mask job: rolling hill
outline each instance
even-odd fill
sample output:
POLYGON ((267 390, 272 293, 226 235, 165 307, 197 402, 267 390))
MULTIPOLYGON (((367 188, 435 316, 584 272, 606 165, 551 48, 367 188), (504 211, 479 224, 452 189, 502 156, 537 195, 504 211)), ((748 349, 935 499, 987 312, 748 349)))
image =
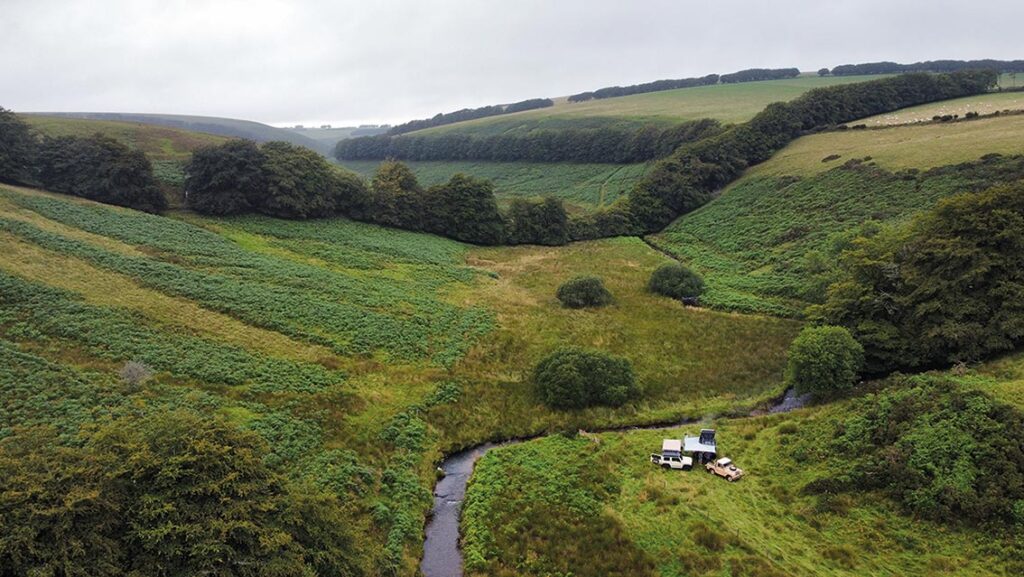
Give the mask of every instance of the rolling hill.
POLYGON ((240 138, 263 142, 278 140, 306 147, 324 154, 329 152, 330 146, 324 143, 295 132, 252 121, 226 118, 170 114, 112 113, 84 112, 62 113, 52 113, 41 112, 32 114, 39 114, 44 116, 96 120, 106 120, 132 122, 183 129, 188 131, 201 132, 234 138, 240 138))

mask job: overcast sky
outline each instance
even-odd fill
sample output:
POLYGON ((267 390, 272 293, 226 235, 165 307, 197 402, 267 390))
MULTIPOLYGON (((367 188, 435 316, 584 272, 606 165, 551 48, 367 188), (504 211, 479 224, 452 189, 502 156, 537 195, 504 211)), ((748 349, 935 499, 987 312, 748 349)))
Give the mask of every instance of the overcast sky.
POLYGON ((0 0, 0 106, 21 111, 103 111, 195 114, 249 119, 273 124, 398 122, 461 108, 573 93, 605 86, 728 72, 751 67, 798 67, 804 70, 875 60, 907 62, 932 59, 1024 58, 1021 30, 1024 13, 1023 0, 605 0, 192 0, 0 0))

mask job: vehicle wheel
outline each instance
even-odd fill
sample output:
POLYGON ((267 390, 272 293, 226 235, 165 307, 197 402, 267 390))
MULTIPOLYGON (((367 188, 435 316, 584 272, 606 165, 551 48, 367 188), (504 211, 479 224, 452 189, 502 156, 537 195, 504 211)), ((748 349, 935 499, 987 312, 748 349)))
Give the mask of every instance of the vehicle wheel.
POLYGON ((730 476, 726 477, 726 479, 728 482, 732 482, 734 481, 734 477, 730 476))
POLYGON ((666 470, 668 470, 670 469, 670 465, 668 464, 662 464, 661 467, 666 470))

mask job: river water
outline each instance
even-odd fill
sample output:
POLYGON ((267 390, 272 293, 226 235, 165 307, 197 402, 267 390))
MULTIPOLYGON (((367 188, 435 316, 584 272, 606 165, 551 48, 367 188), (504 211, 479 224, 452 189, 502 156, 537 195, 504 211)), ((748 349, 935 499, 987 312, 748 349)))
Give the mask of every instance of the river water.
MULTIPOLYGON (((525 439, 494 443, 485 443, 447 456, 440 465, 445 475, 435 486, 433 509, 425 530, 424 554, 420 566, 424 577, 463 577, 462 555, 459 545, 459 524, 461 508, 465 495, 468 482, 477 461, 490 450, 496 447, 514 444, 531 439, 525 439)), ((805 396, 799 396, 790 388, 783 397, 766 411, 753 411, 748 417, 768 413, 782 413, 803 407, 809 399, 805 396)), ((698 422, 691 419, 674 423, 628 427, 619 427, 595 432, 631 430, 653 430, 673 428, 698 422)))

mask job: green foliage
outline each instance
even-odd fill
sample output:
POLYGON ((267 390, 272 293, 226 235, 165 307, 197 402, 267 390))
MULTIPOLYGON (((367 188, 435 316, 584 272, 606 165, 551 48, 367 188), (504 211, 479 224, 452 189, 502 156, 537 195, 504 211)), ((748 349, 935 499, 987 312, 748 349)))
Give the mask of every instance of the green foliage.
POLYGON ((43 139, 39 145, 34 165, 35 177, 47 189, 105 203, 129 207, 150 212, 159 212, 167 208, 166 201, 156 184, 151 163, 144 154, 112 138, 97 133, 90 137, 67 136, 43 139))
POLYGON ((680 147, 670 156, 657 163, 644 180, 638 183, 630 198, 630 205, 635 217, 647 232, 653 232, 661 229, 679 215, 689 212, 709 201, 713 193, 735 179, 748 167, 765 161, 804 130, 819 128, 927 102, 983 93, 995 84, 998 76, 993 72, 955 72, 948 74, 910 74, 860 83, 814 89, 789 103, 772 103, 748 122, 717 135, 680 147))
POLYGON ((864 363, 864 349, 853 337, 848 330, 842 327, 821 326, 804 328, 789 348, 786 376, 787 383, 801 393, 810 393, 818 397, 825 397, 849 391, 857 382, 864 363))
POLYGON ((611 303, 613 299, 612 295, 605 287, 602 280, 598 277, 590 276, 579 276, 571 279, 559 286, 555 295, 565 308, 576 308, 600 307, 611 303))
POLYGON ((562 200, 550 197, 538 200, 513 199, 506 212, 508 227, 506 239, 509 244, 536 244, 554 246, 566 244, 568 240, 568 218, 562 200))
POLYGON ((0 564, 6 574, 120 575, 138 572, 167 576, 216 572, 241 575, 321 574, 360 575, 341 503, 336 498, 308 487, 294 487, 261 462, 265 446, 256 435, 238 430, 218 419, 186 411, 120 419, 82 436, 77 447, 62 446, 45 429, 25 432, 0 442, 0 525, 18 530, 0 534, 0 564))
POLYGON ((0 107, 0 182, 17 183, 27 182, 31 180, 32 157, 35 146, 34 140, 27 124, 11 111, 0 107))
MULTIPOLYGON (((280 225, 281 246, 305 252, 308 246, 337 267, 323 267, 244 248, 228 238, 186 223, 138 213, 115 212, 101 207, 76 205, 53 199, 0 191, 0 196, 63 223, 143 247, 156 254, 169 256, 168 260, 119 254, 20 222, 0 219, 5 229, 49 249, 83 258, 98 266, 124 274, 164 293, 190 298, 208 308, 235 316, 252 324, 335 349, 342 354, 369 354, 380 350, 394 359, 431 359, 439 365, 449 365, 463 353, 476 338, 490 330, 493 320, 485 310, 455 306, 439 300, 438 289, 451 282, 467 282, 473 277, 457 260, 463 250, 454 243, 340 220, 329 223, 280 225), (374 272, 350 275, 338 269, 362 261, 374 272)), ((242 233, 250 222, 256 232, 269 230, 265 221, 254 219, 236 221, 242 233)))
POLYGON ((426 193, 426 214, 424 230, 475 244, 494 245, 503 243, 505 225, 496 203, 493 184, 487 181, 456 173, 447 183, 431 187, 426 193))
MULTIPOLYGON (((804 178, 751 175, 740 180, 702 209, 682 217, 660 234, 645 239, 691 265, 708 283, 700 303, 714 308, 797 317, 808 303, 823 303, 840 252, 848 248, 854 237, 875 235, 881 223, 900 223, 945 197, 967 190, 982 190, 996 184, 1024 178, 1024 157, 1001 157, 995 154, 973 162, 921 171, 892 172, 865 162, 853 162, 804 178)), ((780 172, 773 159, 765 169, 780 172)))
POLYGON ((560 435, 552 436, 506 449, 493 449, 477 464, 468 489, 462 513, 462 541, 466 568, 471 574, 536 576, 563 575, 594 577, 613 575, 653 576, 654 564, 629 538, 626 530, 618 519, 606 513, 606 505, 620 493, 613 471, 602 461, 588 458, 594 446, 587 438, 568 439, 560 435))
POLYGON ((986 523, 1001 520, 1013 523, 1019 502, 1024 496, 1024 418, 1017 409, 1000 404, 982 392, 963 389, 947 380, 936 377, 919 377, 896 382, 897 386, 877 395, 868 396, 858 403, 859 409, 842 423, 832 444, 850 474, 849 488, 884 488, 909 510, 921 516, 946 522, 986 523))
POLYGON ((666 263, 654 271, 648 283, 648 289, 652 292, 673 298, 679 299, 700 297, 704 290, 704 283, 701 277, 680 263, 666 263))
POLYGON ((886 230, 870 238, 859 238, 840 257, 840 278, 829 287, 827 302, 812 313, 830 324, 846 326, 865 347, 869 372, 882 372, 902 368, 918 368, 979 359, 1014 348, 1024 341, 1024 185, 997 186, 982 193, 957 195, 942 202, 903 227, 886 230))
POLYGON ((638 396, 640 392, 630 362, 626 359, 609 355, 599 351, 590 351, 578 348, 564 348, 551 353, 537 364, 533 377, 538 395, 547 406, 561 410, 572 410, 598 405, 617 407, 638 396))
POLYGON ((223 215, 244 213, 251 211, 266 185, 262 168, 268 159, 254 142, 246 140, 232 140, 218 146, 209 146, 196 150, 186 168, 185 190, 187 204, 191 209, 204 214, 223 215))
POLYGON ((289 218, 304 218, 329 216, 354 203, 354 198, 361 195, 361 183, 356 179, 341 180, 338 176, 337 169, 333 167, 319 154, 309 149, 284 142, 265 143, 260 150, 266 158, 261 168, 265 189, 254 206, 258 211, 268 215, 289 218))

